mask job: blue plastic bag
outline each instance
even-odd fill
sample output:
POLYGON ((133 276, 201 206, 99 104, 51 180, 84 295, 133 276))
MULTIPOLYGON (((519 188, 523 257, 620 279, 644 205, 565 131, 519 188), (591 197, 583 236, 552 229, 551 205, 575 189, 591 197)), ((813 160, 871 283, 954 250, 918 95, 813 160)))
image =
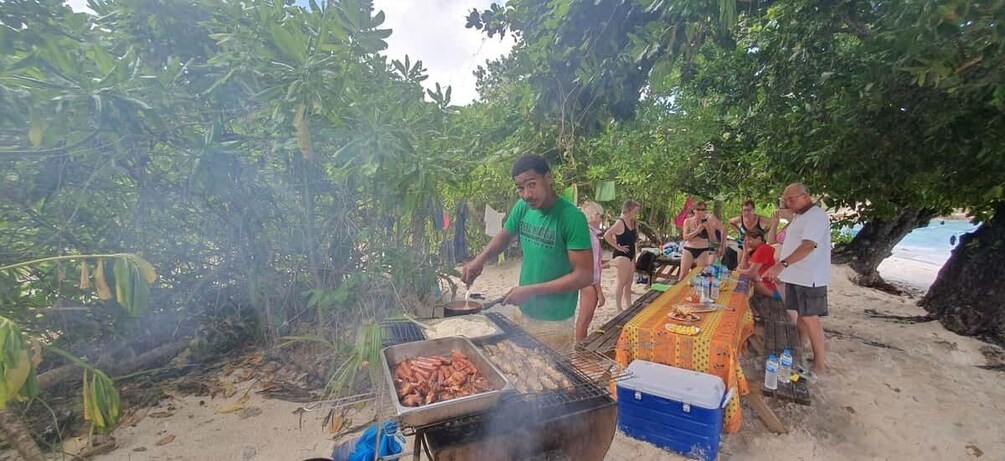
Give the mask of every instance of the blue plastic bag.
POLYGON ((379 446, 377 443, 377 433, 378 425, 374 424, 368 427, 359 438, 335 449, 332 455, 333 461, 372 461, 375 457, 374 450, 375 446, 379 449, 376 456, 383 457, 402 453, 404 443, 404 439, 398 432, 397 422, 387 421, 381 426, 379 446), (353 447, 350 453, 349 447, 353 447))

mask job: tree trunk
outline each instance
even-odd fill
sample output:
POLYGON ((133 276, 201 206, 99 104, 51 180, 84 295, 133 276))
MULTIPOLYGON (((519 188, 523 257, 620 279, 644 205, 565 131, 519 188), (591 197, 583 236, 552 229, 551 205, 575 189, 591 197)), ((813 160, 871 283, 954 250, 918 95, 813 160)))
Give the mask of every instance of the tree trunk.
POLYGON ((31 436, 28 428, 20 417, 9 409, 0 410, 0 433, 3 437, 20 455, 25 461, 45 461, 45 456, 34 440, 31 436))
POLYGON ((908 233, 917 228, 926 226, 935 215, 934 210, 924 209, 905 209, 897 216, 891 220, 876 219, 866 222, 850 243, 835 249, 832 261, 838 264, 847 264, 858 274, 854 282, 862 286, 877 288, 889 291, 900 292, 895 288, 885 283, 880 276, 877 267, 887 258, 892 255, 892 250, 908 233))
POLYGON ((1005 277, 1005 201, 996 207, 994 216, 972 233, 963 235, 949 259, 940 271, 934 283, 919 304, 939 319, 946 328, 961 335, 978 336, 1005 345, 1005 289, 1001 286, 1005 277))
MULTIPOLYGON (((169 361, 175 357, 190 344, 188 338, 159 346, 131 359, 122 360, 111 354, 97 361, 94 366, 112 377, 132 373, 147 368, 153 368, 169 361)), ((78 365, 71 363, 45 372, 38 375, 38 383, 39 389, 44 390, 73 381, 79 382, 81 378, 81 370, 78 365)))

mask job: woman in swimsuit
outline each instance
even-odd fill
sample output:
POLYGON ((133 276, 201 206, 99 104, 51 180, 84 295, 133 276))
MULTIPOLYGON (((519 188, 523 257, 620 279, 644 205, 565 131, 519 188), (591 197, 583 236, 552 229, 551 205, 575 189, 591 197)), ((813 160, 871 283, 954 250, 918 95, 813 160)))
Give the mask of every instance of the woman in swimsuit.
POLYGON ((743 202, 741 206, 741 215, 733 218, 729 220, 729 225, 739 233, 737 243, 740 249, 743 249, 743 239, 747 232, 752 229, 757 229, 764 233, 768 232, 770 222, 769 218, 756 214, 754 201, 749 199, 743 202))
POLYGON ((679 280, 683 281, 689 273, 693 264, 698 264, 703 266, 708 264, 707 258, 703 257, 707 251, 710 256, 714 251, 714 245, 718 243, 717 231, 721 237, 725 235, 722 224, 713 216, 706 214, 706 202, 696 202, 692 208, 692 215, 685 220, 683 228, 684 248, 681 258, 679 274, 679 280))
POLYGON ((638 238, 637 223, 636 218, 640 210, 640 205, 635 200, 626 200, 623 205, 621 216, 606 232, 604 236, 605 241, 613 247, 612 259, 617 271, 617 284, 614 292, 616 304, 619 311, 630 306, 632 302, 631 297, 631 287, 634 270, 636 250, 638 238))

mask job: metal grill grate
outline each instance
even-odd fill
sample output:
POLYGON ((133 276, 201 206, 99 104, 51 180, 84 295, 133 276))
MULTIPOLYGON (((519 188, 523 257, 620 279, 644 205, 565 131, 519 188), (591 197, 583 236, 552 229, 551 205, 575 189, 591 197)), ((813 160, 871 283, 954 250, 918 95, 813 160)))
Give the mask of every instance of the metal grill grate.
POLYGON ((565 357, 552 350, 514 324, 510 320, 498 313, 485 314, 506 333, 505 337, 486 341, 479 345, 492 343, 507 339, 523 347, 535 350, 549 357, 557 369, 573 383, 573 390, 554 390, 509 396, 510 399, 520 399, 540 409, 548 407, 555 407, 589 400, 600 397, 609 397, 609 391, 601 386, 587 374, 578 369, 565 357))
POLYGON ((631 377, 632 373, 622 366, 613 360, 602 354, 577 346, 575 350, 566 355, 567 360, 580 372, 588 377, 590 381, 601 386, 606 386, 611 383, 620 381, 631 377))
POLYGON ((411 342, 425 340, 426 338, 422 330, 416 325, 408 321, 398 320, 391 320, 380 323, 380 327, 382 335, 382 344, 384 347, 411 342))

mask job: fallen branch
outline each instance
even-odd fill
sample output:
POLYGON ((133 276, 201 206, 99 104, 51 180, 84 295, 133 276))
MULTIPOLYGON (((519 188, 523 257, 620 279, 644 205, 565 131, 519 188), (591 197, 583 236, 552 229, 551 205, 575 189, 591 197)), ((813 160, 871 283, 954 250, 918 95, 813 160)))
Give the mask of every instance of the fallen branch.
POLYGON ((747 397, 748 402, 758 416, 769 430, 776 434, 787 434, 788 431, 786 427, 765 402, 760 387, 756 383, 750 387, 750 391, 747 397))
POLYGON ((836 338, 843 339, 848 338, 857 340, 867 345, 875 347, 900 351, 905 352, 901 348, 884 343, 860 337, 854 334, 845 333, 840 331, 824 328, 824 331, 836 338))
POLYGON ((930 315, 912 316, 902 316, 878 313, 880 312, 873 309, 867 309, 864 311, 869 318, 874 318, 892 321, 896 323, 908 324, 923 323, 936 320, 936 318, 930 315))
MULTIPOLYGON (((131 359, 123 360, 116 360, 113 354, 105 355, 94 366, 111 376, 118 376, 157 366, 172 359, 180 353, 189 343, 189 339, 183 339, 157 347, 131 359)), ((80 366, 70 363, 38 375, 39 388, 44 390, 72 380, 80 380, 80 366)))
POLYGON ((18 453, 21 457, 27 461, 45 461, 45 457, 38 446, 32 438, 28 429, 25 423, 20 417, 9 410, 0 410, 0 431, 5 439, 18 453))

